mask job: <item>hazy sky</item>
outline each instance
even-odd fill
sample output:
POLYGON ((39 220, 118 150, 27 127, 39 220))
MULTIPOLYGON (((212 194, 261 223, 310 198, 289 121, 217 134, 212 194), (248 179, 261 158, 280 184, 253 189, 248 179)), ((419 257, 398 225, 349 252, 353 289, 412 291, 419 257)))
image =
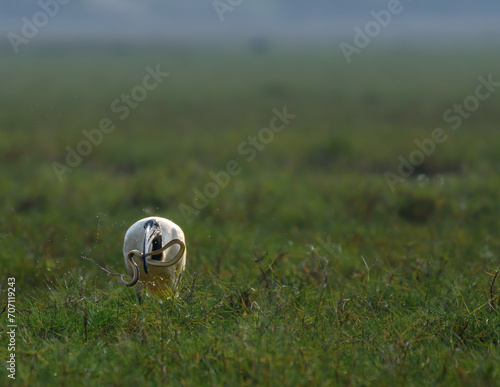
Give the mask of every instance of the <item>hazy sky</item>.
POLYGON ((397 37, 402 35, 427 36, 435 34, 442 38, 487 35, 493 38, 500 35, 500 0, 384 0, 318 0, 314 1, 300 0, 96 0, 0 0, 0 22, 1 40, 8 43, 7 33, 11 32, 21 35, 26 21, 40 25, 36 39, 87 37, 98 38, 149 38, 175 39, 186 37, 199 37, 217 39, 270 35, 286 38, 308 38, 337 40, 353 35, 355 26, 362 28, 374 18, 374 13, 389 12, 391 2, 396 12, 391 14, 391 21, 383 28, 385 37, 397 37))

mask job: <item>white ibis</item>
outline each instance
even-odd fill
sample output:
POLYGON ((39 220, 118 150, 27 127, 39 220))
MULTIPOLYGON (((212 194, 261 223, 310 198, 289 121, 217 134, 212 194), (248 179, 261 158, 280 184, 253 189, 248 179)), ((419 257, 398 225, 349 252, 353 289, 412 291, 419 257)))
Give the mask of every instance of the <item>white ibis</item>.
POLYGON ((186 250, 184 233, 180 227, 168 219, 157 217, 148 217, 135 222, 127 231, 124 240, 123 252, 127 271, 133 278, 130 282, 121 281, 128 286, 134 286, 138 300, 141 301, 141 296, 144 289, 149 293, 162 297, 168 297, 174 292, 186 264, 186 250))

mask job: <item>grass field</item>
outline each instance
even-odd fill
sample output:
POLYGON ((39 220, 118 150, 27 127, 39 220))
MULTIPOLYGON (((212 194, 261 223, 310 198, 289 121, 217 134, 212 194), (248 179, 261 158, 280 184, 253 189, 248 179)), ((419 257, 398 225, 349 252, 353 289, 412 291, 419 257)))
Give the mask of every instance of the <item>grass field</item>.
POLYGON ((156 47, 34 46, 15 57, 2 54, 0 101, 0 192, 1 340, 2 382, 9 381, 5 364, 9 357, 7 278, 16 278, 15 325, 16 385, 35 386, 58 385, 319 385, 497 385, 500 378, 500 279, 492 283, 500 261, 500 135, 500 90, 493 92, 454 131, 442 114, 475 93, 479 76, 500 80, 497 48, 427 49, 394 47, 379 51, 367 49, 348 66, 337 47, 273 47, 261 52, 251 47, 199 47, 168 45, 156 47), (97 266, 124 273, 122 250, 124 232, 135 220, 152 215, 167 217, 181 226, 187 237, 188 261, 179 296, 172 300, 147 299, 139 306, 132 291, 97 266), (390 188, 384 173, 398 174, 399 155, 406 159, 438 126, 448 135, 413 173, 390 188), (158 65, 169 75, 122 119, 110 106, 141 83, 148 70, 158 65), (95 129, 107 118, 116 128, 59 179, 52 163, 65 165, 69 146, 74 151, 86 138, 82 131, 95 129), (261 131, 284 106, 295 118, 267 144, 260 143, 252 161, 239 147, 261 131), (192 190, 203 191, 230 160, 236 160, 241 170, 205 204, 192 190), (200 207, 199 213, 184 217, 178 206, 200 207))

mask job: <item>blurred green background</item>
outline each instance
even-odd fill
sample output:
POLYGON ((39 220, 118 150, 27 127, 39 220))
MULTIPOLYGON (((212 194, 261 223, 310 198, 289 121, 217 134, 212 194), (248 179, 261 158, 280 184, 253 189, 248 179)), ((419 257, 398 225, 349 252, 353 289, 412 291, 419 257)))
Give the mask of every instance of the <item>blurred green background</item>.
POLYGON ((347 64, 340 51, 323 46, 304 48, 266 43, 263 51, 252 46, 148 45, 72 46, 53 44, 2 59, 0 101, 2 215, 0 219, 2 266, 19 277, 19 287, 39 286, 44 280, 68 271, 105 278, 105 273, 81 258, 87 255, 104 265, 122 267, 121 244, 125 230, 137 219, 154 214, 172 219, 186 231, 189 253, 188 270, 210 273, 218 256, 223 270, 235 273, 253 262, 246 258, 254 250, 292 252, 288 259, 299 258, 312 246, 318 247, 318 237, 342 245, 343 256, 336 257, 338 267, 363 267, 359 255, 382 256, 396 266, 404 262, 409 243, 426 252, 426 262, 438 259, 443 250, 452 249, 454 262, 491 265, 497 253, 499 167, 498 96, 494 92, 455 132, 443 120, 443 112, 473 93, 480 75, 497 79, 497 50, 470 47, 445 50, 395 47, 361 54, 366 58, 347 64), (383 173, 389 171, 397 174, 400 154, 406 159, 416 148, 414 141, 429 138, 434 128, 443 127, 449 138, 392 192, 383 173), (178 209, 183 204, 193 207, 194 190, 202 191, 212 179, 208 173, 224 170, 229 159, 240 163, 242 171, 197 215, 187 220, 178 209), (68 146, 74 150, 85 137, 81 131, 96 129, 107 116, 117 127, 59 182, 51 163, 65 164, 68 146), (275 108, 281 111, 284 106, 297 117, 250 161, 238 151, 238 145, 267 126, 275 108), (171 74, 122 120, 110 108, 112 102, 142 83, 148 65, 171 74), (494 256, 487 258, 480 252, 489 248, 494 256))

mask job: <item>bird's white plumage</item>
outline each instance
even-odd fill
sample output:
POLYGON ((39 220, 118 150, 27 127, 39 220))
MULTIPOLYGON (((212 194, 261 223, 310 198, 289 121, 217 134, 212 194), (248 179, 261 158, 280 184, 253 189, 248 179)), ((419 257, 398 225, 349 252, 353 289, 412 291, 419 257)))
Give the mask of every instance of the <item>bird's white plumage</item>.
MULTIPOLYGON (((186 252, 185 250, 178 262, 170 266, 164 266, 174 259, 181 249, 179 245, 173 245, 162 252, 161 260, 153 260, 147 257, 148 269, 148 274, 145 273, 142 261, 138 254, 134 255, 134 260, 139 268, 139 279, 135 285, 136 294, 139 298, 145 288, 149 293, 161 296, 167 296, 172 294, 186 263, 186 252)), ((123 250, 124 258, 127 271, 132 277, 134 273, 134 268, 127 258, 131 251, 137 251, 144 254, 145 239, 147 236, 144 228, 154 220, 161 228, 162 242, 162 246, 175 239, 182 241, 185 245, 185 239, 184 234, 181 228, 170 220, 159 217, 149 217, 140 220, 133 224, 127 231, 125 235, 123 250)), ((147 252, 151 252, 151 246, 146 248, 147 252)))

